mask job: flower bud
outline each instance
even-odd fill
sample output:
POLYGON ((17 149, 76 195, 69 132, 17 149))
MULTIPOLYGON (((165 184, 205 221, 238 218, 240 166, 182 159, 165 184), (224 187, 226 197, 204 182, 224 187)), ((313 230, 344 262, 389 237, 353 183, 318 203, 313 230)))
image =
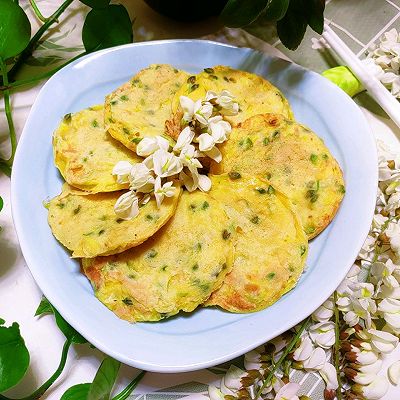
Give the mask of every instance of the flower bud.
POLYGON ((374 381, 376 378, 376 374, 374 373, 364 373, 354 370, 350 368, 346 368, 345 367, 344 372, 347 378, 354 381, 356 383, 363 385, 367 385, 374 381))
POLYGON ((371 351, 361 351, 360 353, 356 354, 356 360, 359 364, 366 365, 371 364, 377 361, 378 359, 378 355, 375 353, 371 351))
MULTIPOLYGON (((325 389, 324 392, 324 400, 334 400, 336 397, 336 391, 332 389, 331 390, 325 389)), ((214 400, 213 398, 212 400, 214 400)))
POLYGON ((380 370, 382 366, 382 360, 378 359, 377 361, 371 364, 365 365, 363 365, 355 363, 349 363, 348 366, 353 369, 354 369, 363 373, 372 373, 377 374, 380 370))
POLYGON ((361 394, 370 400, 378 400, 382 398, 387 392, 389 387, 389 383, 387 378, 383 376, 377 376, 375 380, 369 384, 365 386, 358 384, 353 385, 352 390, 356 393, 361 394))

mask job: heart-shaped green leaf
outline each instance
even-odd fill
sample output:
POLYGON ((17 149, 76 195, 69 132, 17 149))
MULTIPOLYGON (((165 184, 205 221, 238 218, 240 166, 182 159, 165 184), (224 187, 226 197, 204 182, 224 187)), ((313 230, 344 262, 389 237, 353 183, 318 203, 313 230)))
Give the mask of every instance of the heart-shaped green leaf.
POLYGON ((317 33, 322 34, 324 27, 324 20, 325 0, 304 0, 304 6, 307 11, 307 21, 309 26, 317 33))
POLYGON ((41 301, 35 313, 35 316, 39 316, 43 314, 54 314, 57 326, 62 332, 68 340, 69 339, 72 343, 81 344, 88 342, 84 337, 79 334, 71 325, 69 325, 61 315, 47 299, 47 298, 43 296, 41 301))
POLYGON ((16 385, 23 377, 29 365, 30 357, 29 352, 25 344, 24 340, 20 334, 19 325, 14 322, 10 327, 0 326, 0 393, 16 385))
POLYGON ((12 0, 0 0, 0 57, 4 60, 15 56, 22 52, 29 43, 31 31, 31 26, 28 18, 24 11, 17 3, 12 0))
POLYGON ((302 40, 306 31, 307 25, 307 10, 304 9, 303 2, 302 0, 297 0, 295 1, 290 1, 288 9, 285 15, 282 19, 277 22, 277 29, 278 35, 284 46, 291 50, 295 50, 298 47, 302 40))
POLYGON ((222 22, 226 25, 230 27, 242 27, 248 25, 257 19, 257 18, 268 5, 271 0, 252 0, 250 5, 248 0, 229 0, 222 11, 220 15, 222 22))
POLYGON ((103 360, 100 366, 92 383, 88 395, 87 400, 109 400, 112 389, 115 383, 120 366, 120 362, 117 361, 112 358, 108 357, 103 360))
POLYGON ((67 339, 68 339, 73 343, 79 344, 83 344, 87 342, 87 340, 75 330, 72 326, 68 324, 57 310, 52 306, 53 312, 55 317, 56 323, 59 328, 63 333, 67 339))
POLYGON ((91 383, 85 383, 81 384, 78 384, 71 387, 63 394, 60 400, 87 400, 91 385, 91 383))
POLYGON ((285 15, 288 9, 290 0, 271 0, 268 6, 264 10, 259 17, 259 20, 275 22, 281 20, 285 15))
POLYGON ((132 25, 128 12, 122 5, 109 5, 107 8, 93 9, 87 14, 82 31, 82 37, 83 43, 87 52, 98 50, 132 42, 133 38, 132 25))
POLYGON ((88 6, 92 8, 105 8, 109 6, 110 0, 79 0, 83 3, 88 6))
POLYGON ((52 314, 53 312, 52 306, 51 305, 47 298, 43 296, 39 305, 36 311, 34 316, 39 316, 45 314, 52 314))

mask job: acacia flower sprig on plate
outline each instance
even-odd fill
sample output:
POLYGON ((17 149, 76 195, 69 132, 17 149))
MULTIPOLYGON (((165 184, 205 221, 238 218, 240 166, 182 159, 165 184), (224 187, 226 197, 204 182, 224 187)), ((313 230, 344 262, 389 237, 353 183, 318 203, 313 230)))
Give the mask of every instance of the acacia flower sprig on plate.
POLYGON ((121 161, 116 164, 112 172, 118 183, 129 184, 129 191, 120 196, 115 205, 114 210, 120 218, 128 220, 136 217, 139 213, 139 208, 150 200, 152 194, 155 198, 159 208, 164 198, 173 196, 176 189, 173 185, 172 179, 178 179, 186 188, 190 192, 200 189, 202 191, 209 191, 211 187, 211 182, 207 175, 200 172, 203 166, 199 158, 208 157, 219 163, 222 159, 222 155, 217 145, 227 140, 232 129, 230 124, 223 119, 223 115, 236 115, 239 110, 239 106, 234 97, 229 91, 224 90, 219 94, 208 90, 205 99, 194 101, 184 96, 180 96, 180 103, 184 112, 182 122, 185 127, 180 133, 175 144, 171 145, 169 140, 161 136, 143 138, 138 144, 136 150, 136 154, 144 158, 142 162, 133 165, 126 161, 121 161))
MULTIPOLYGON (((359 253, 358 259, 334 294, 311 315, 313 321, 301 335, 296 347, 279 369, 275 373, 268 390, 263 390, 261 394, 262 399, 287 400, 295 400, 309 398, 299 394, 301 386, 289 381, 296 368, 306 373, 318 373, 325 382, 324 396, 326 400, 343 399, 349 400, 380 399, 385 395, 391 384, 396 385, 400 383, 400 361, 395 361, 387 370, 382 370, 384 356, 395 350, 399 344, 400 328, 400 154, 393 154, 382 142, 378 142, 379 183, 375 213, 368 237, 359 253)), ((210 387, 210 396, 212 400, 220 399, 224 396, 229 399, 240 398, 257 399, 253 388, 267 370, 274 370, 279 352, 288 344, 285 334, 246 354, 244 361, 245 370, 230 368, 221 383, 220 388, 210 387)))

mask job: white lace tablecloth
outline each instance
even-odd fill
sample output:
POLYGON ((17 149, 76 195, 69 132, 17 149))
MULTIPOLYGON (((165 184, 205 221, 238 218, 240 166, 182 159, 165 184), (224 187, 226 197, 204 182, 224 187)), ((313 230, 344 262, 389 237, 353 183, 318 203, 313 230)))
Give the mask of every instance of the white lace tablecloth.
MULTIPOLYGON (((0 215, 0 225, 2 229, 0 236, 0 317, 10 323, 17 320, 31 355, 31 362, 28 372, 20 384, 8 393, 11 397, 29 394, 53 373, 59 361, 64 338, 57 328, 52 317, 34 318, 34 314, 42 295, 31 276, 21 253, 12 222, 10 198, 10 180, 5 176, 0 174, 0 194, 4 200, 4 208, 0 215)), ((128 9, 132 18, 136 17, 134 28, 136 41, 169 38, 203 37, 236 45, 256 48, 269 53, 288 58, 318 72, 336 65, 338 61, 334 55, 325 50, 318 50, 315 33, 307 32, 304 42, 296 52, 287 51, 279 41, 274 30, 251 28, 252 33, 264 38, 267 43, 243 31, 222 29, 217 20, 213 19, 194 24, 178 23, 160 16, 151 10, 140 0, 121 1, 128 9)), ((383 33, 393 27, 400 28, 400 0, 327 0, 326 17, 333 21, 331 25, 356 54, 362 57, 365 49, 383 33)), ((60 20, 60 24, 54 27, 46 36, 21 73, 19 77, 29 77, 51 69, 82 51, 81 30, 84 17, 87 12, 86 6, 76 0, 60 20)), ((193 400, 207 397, 207 384, 218 382, 228 365, 223 365, 211 369, 181 374, 164 374, 148 373, 132 395, 132 399, 145 398, 149 400, 174 400, 188 397, 193 400)), ((77 346, 71 350, 64 373, 55 386, 42 399, 59 399, 64 391, 76 383, 91 382, 104 354, 87 346, 77 346)), ((376 136, 383 139, 392 146, 400 148, 399 142, 400 132, 377 105, 365 94, 355 99, 361 104, 376 136)), ((19 135, 41 85, 22 90, 13 95, 14 122, 19 135)), ((295 372, 291 379, 302 384, 301 394, 307 394, 314 400, 322 400, 323 385, 318 375, 312 374, 305 376, 300 372, 295 372)), ((116 387, 116 392, 125 387, 138 371, 123 365, 116 387)), ((4 153, 7 149, 7 129, 4 111, 0 103, 0 145, 4 153)), ((37 0, 38 5, 44 15, 50 15, 60 4, 61 0, 37 0)), ((40 24, 31 12, 28 0, 21 0, 20 4, 29 12, 34 32, 40 24)), ((399 400, 400 388, 392 387, 384 400, 399 400)), ((400 351, 390 357, 400 359, 400 351)), ((235 363, 242 363, 240 358, 235 363)))

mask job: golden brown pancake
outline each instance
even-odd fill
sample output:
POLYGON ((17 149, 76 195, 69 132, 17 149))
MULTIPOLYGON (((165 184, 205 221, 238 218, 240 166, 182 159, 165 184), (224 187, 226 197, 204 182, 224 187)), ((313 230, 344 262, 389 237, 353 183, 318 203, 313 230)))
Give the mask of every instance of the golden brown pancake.
POLYGON ((212 174, 231 173, 250 174, 268 179, 273 186, 277 188, 289 198, 293 205, 309 238, 316 237, 330 222, 336 213, 345 192, 342 172, 337 162, 321 139, 307 127, 287 119, 281 115, 273 114, 264 114, 250 118, 231 131, 230 139, 219 148, 224 156, 220 164, 213 162, 211 168, 212 174))
POLYGON ((50 201, 48 208, 48 221, 54 235, 65 247, 72 251, 72 257, 94 257, 100 255, 106 255, 118 253, 142 243, 160 229, 173 215, 177 206, 181 191, 180 187, 178 186, 173 197, 165 198, 159 209, 153 196, 147 204, 141 206, 138 216, 130 220, 123 220, 114 213, 114 206, 122 191, 117 192, 89 194, 75 190, 71 191, 68 185, 64 185, 62 193, 50 201))
POLYGON ((114 191, 128 187, 118 183, 112 173, 113 168, 118 161, 128 161, 132 163, 142 162, 141 158, 110 136, 104 129, 104 110, 102 104, 75 113, 66 115, 53 135, 53 147, 55 164, 68 184, 77 188, 94 193, 114 191))
POLYGON ((307 255, 308 246, 307 239, 296 214, 292 210, 289 200, 275 189, 269 182, 255 177, 224 174, 212 177, 212 187, 210 195, 223 205, 237 233, 237 241, 235 245, 235 257, 232 271, 227 275, 221 288, 214 292, 205 304, 209 306, 216 305, 228 311, 241 313, 257 311, 269 306, 275 302, 285 293, 295 286, 304 268, 307 255))
POLYGON ((82 260, 83 270, 93 285, 97 298, 121 318, 132 322, 141 321, 156 321, 176 314, 182 310, 188 312, 192 311, 206 300, 214 290, 221 286, 227 272, 231 270, 233 259, 233 244, 234 236, 229 230, 229 221, 222 206, 215 200, 206 194, 198 191, 191 193, 184 191, 174 216, 169 223, 153 236, 141 245, 118 255, 82 260))
POLYGON ((188 74, 169 65, 161 64, 154 64, 140 71, 128 82, 124 84, 106 97, 105 104, 105 122, 106 128, 111 135, 131 150, 135 150, 137 145, 143 137, 152 137, 158 135, 162 135, 164 132, 165 121, 171 117, 171 105, 174 95, 187 80, 188 74))
POLYGON ((263 113, 277 113, 282 114, 291 120, 293 116, 289 103, 280 91, 267 80, 255 74, 239 70, 226 66, 216 66, 211 68, 207 68, 199 74, 192 76, 183 84, 174 97, 172 108, 173 115, 167 123, 167 131, 169 135, 175 139, 181 130, 181 119, 183 115, 179 100, 180 96, 186 96, 194 100, 203 99, 208 91, 213 91, 219 94, 223 90, 227 90, 236 97, 235 101, 239 104, 240 110, 238 114, 233 116, 225 116, 224 118, 234 126, 252 116, 263 113))

